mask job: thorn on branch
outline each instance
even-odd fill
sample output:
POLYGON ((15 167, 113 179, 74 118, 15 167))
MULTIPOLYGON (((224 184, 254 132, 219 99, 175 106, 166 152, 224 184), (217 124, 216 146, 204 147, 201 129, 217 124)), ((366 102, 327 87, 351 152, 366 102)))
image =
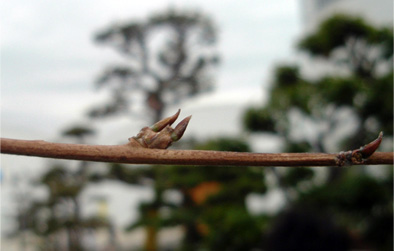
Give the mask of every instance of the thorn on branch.
POLYGON ((359 148, 360 149, 346 151, 346 152, 343 151, 339 153, 336 157, 336 162, 337 166, 341 167, 342 166, 349 166, 355 164, 362 164, 366 163, 367 159, 375 152, 380 145, 382 141, 383 136, 383 132, 380 132, 378 138, 364 146, 359 148))
POLYGON ((165 149, 169 147, 172 143, 179 140, 183 135, 192 116, 187 117, 180 122, 174 129, 171 126, 175 121, 178 117, 180 113, 180 108, 175 114, 169 117, 163 119, 157 122, 153 125, 149 127, 142 128, 140 132, 136 136, 129 138, 129 142, 131 146, 135 147, 135 146, 139 147, 155 149, 165 149))

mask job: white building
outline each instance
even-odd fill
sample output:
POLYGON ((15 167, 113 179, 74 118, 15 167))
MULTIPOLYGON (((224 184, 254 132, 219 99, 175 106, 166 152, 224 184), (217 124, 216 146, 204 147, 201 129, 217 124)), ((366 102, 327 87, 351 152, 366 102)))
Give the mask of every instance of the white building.
POLYGON ((374 25, 380 26, 385 25, 393 25, 393 0, 301 0, 301 12, 304 29, 307 32, 314 30, 320 22, 337 13, 344 13, 362 17, 374 25))

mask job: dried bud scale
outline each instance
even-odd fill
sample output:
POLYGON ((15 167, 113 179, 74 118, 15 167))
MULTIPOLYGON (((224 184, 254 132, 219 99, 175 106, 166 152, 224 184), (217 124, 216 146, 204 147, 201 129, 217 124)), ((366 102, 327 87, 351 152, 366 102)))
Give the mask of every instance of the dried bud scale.
POLYGON ((179 140, 183 135, 191 118, 191 116, 184 119, 173 129, 171 126, 179 116, 181 110, 178 110, 177 113, 169 117, 163 119, 151 126, 142 128, 138 135, 133 137, 129 138, 129 144, 134 147, 137 141, 139 147, 155 149, 165 149, 169 147, 172 143, 179 140))

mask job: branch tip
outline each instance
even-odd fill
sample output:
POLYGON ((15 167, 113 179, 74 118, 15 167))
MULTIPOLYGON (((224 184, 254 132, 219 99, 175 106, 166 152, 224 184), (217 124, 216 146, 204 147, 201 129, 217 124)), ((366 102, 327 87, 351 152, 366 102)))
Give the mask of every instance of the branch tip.
POLYGON ((359 148, 359 149, 347 151, 345 152, 341 152, 336 156, 336 160, 337 166, 349 166, 355 164, 362 164, 366 163, 367 159, 377 150, 380 145, 382 141, 383 136, 383 132, 380 132, 378 138, 371 142, 359 148))
POLYGON ((171 135, 172 140, 174 141, 178 141, 183 135, 185 131, 192 116, 190 115, 181 121, 175 128, 171 135))
POLYGON ((169 117, 163 119, 157 122, 153 125, 150 127, 154 132, 158 132, 160 131, 168 125, 172 125, 175 122, 179 115, 181 110, 179 108, 178 111, 173 115, 169 117))
POLYGON ((382 141, 383 136, 383 132, 380 132, 378 138, 364 146, 357 150, 355 150, 358 154, 358 151, 361 155, 363 159, 366 159, 372 155, 377 149, 380 145, 382 141))

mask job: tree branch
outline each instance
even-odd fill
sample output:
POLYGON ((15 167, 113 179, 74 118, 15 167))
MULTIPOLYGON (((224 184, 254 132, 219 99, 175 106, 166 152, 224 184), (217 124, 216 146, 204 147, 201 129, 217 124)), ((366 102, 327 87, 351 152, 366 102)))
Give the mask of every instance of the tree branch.
POLYGON ((393 164, 394 152, 379 153, 375 153, 381 142, 384 134, 380 133, 377 139, 364 146, 359 149, 342 152, 337 154, 315 153, 249 153, 214 151, 190 150, 166 150, 174 141, 178 141, 183 135, 190 120, 191 116, 184 118, 174 129, 171 126, 179 116, 180 110, 178 112, 171 116, 163 119, 151 126, 142 128, 140 132, 134 137, 129 138, 129 143, 122 145, 95 145, 52 143, 39 140, 22 140, 1 138, 1 153, 63 159, 103 162, 109 162, 135 164, 160 164, 183 165, 209 165, 254 166, 345 166, 365 164, 371 165, 380 164, 393 164))
MULTIPOLYGON (((103 162, 110 162, 134 164, 155 164, 188 165, 220 165, 243 166, 338 166, 338 154, 312 153, 246 153, 194 150, 175 150, 153 149, 139 147, 135 147, 130 144, 120 145, 88 145, 74 144, 52 143, 39 140, 21 140, 1 138, 1 153, 63 159, 103 162)), ((384 164, 393 164, 394 152, 376 152, 364 162, 354 164, 365 164, 369 165, 384 164)))

